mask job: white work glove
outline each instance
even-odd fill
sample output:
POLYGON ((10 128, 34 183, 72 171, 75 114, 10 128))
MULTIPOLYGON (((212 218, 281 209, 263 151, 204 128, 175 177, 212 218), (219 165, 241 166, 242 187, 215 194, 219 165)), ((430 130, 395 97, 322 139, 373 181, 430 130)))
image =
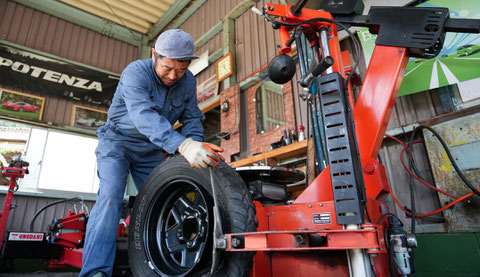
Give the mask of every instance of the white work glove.
POLYGON ((179 147, 178 150, 181 155, 183 155, 193 168, 205 168, 208 166, 217 167, 220 160, 225 161, 224 157, 218 152, 223 152, 224 149, 215 145, 208 143, 204 143, 192 140, 191 138, 187 138, 179 147))

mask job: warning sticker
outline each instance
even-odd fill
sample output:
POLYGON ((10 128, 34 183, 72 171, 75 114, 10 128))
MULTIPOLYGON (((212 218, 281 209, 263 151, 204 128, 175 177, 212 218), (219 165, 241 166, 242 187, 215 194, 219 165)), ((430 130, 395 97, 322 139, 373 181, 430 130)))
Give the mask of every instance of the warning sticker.
POLYGON ((323 224, 331 224, 331 216, 330 212, 325 212, 327 213, 323 213, 313 214, 313 224, 318 224, 316 225, 323 224))
POLYGON ((14 232, 10 232, 8 239, 10 241, 43 241, 44 235, 44 233, 26 233, 14 232))

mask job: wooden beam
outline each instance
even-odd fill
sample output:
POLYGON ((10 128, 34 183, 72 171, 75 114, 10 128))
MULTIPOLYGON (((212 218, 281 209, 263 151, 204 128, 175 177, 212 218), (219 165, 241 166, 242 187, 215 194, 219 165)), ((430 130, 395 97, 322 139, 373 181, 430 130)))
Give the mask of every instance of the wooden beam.
POLYGON ((170 27, 171 29, 175 29, 179 27, 182 24, 192 15, 207 1, 205 0, 197 0, 176 20, 170 27))
POLYGON ((138 46, 141 41, 141 34, 137 32, 120 25, 91 14, 55 0, 44 0, 40 1, 36 0, 13 0, 16 2, 64 20, 116 39, 138 47, 138 46))
POLYGON ((214 37, 223 30, 223 26, 222 21, 219 21, 218 23, 214 25, 211 29, 204 34, 198 39, 195 42, 195 50, 197 50, 204 45, 211 39, 214 37))
POLYGON ((249 9, 253 6, 254 6, 255 2, 258 2, 258 0, 257 1, 249 0, 245 0, 241 2, 236 6, 227 14, 226 18, 236 19, 239 17, 249 9))
POLYGON ((203 113, 205 113, 219 106, 220 106, 220 95, 216 96, 211 100, 207 102, 202 104, 201 102, 200 107, 200 108, 203 113))
POLYGON ((153 45, 150 45, 148 38, 149 37, 145 35, 143 36, 142 37, 142 42, 140 46, 139 47, 139 59, 147 59, 151 57, 151 49, 153 45))
POLYGON ((236 60, 235 37, 235 19, 227 17, 223 21, 223 54, 226 55, 230 52, 232 53, 233 74, 225 79, 223 82, 223 89, 225 90, 231 87, 236 84, 236 60))
POLYGON ((209 54, 208 61, 209 65, 210 65, 214 63, 223 56, 223 49, 218 49, 218 50, 214 52, 210 55, 209 54))
POLYGON ((150 42, 151 41, 152 41, 173 19, 190 1, 191 0, 177 0, 159 19, 151 28, 148 32, 147 34, 150 42))

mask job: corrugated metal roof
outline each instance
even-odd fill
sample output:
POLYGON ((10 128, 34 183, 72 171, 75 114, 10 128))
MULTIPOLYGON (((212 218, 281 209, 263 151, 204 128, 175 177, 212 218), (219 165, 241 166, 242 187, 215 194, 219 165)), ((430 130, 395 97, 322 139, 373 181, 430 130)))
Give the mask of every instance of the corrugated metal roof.
POLYGON ((116 23, 138 32, 146 34, 150 29, 171 6, 176 0, 94 0, 57 0, 59 1, 81 10, 116 23))

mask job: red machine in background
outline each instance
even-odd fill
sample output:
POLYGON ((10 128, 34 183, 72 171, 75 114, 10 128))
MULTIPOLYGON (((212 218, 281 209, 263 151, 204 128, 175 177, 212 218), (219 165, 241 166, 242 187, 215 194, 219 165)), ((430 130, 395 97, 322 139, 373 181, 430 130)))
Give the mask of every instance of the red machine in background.
POLYGON ((9 181, 7 194, 4 202, 3 209, 0 213, 1 220, 0 223, 0 247, 3 243, 3 239, 8 218, 9 212, 13 208, 12 201, 14 192, 18 189, 17 179, 25 177, 23 176, 29 173, 27 168, 29 163, 21 160, 13 161, 10 163, 8 167, 2 167, 2 176, 10 178, 9 181))
MULTIPOLYGON (((49 268, 72 267, 82 268, 82 263, 83 245, 85 237, 86 226, 88 218, 88 208, 82 203, 82 207, 81 211, 68 211, 66 217, 54 219, 51 225, 46 226, 47 232, 33 232, 33 224, 37 216, 46 209, 57 204, 69 201, 82 200, 77 197, 55 201, 46 205, 36 212, 32 219, 29 231, 10 231, 6 232, 6 227, 8 219, 9 213, 15 206, 12 202, 14 193, 18 190, 17 180, 24 177, 28 172, 29 163, 20 159, 20 157, 15 157, 8 166, 2 168, 2 176, 9 178, 9 188, 4 203, 4 207, 0 214, 1 218, 0 225, 0 247, 2 259, 33 258, 41 258, 49 260, 49 268)), ((128 261, 126 258, 126 247, 119 246, 119 250, 125 252, 125 254, 117 253, 118 258, 123 260, 120 266, 122 272, 115 272, 119 275, 123 275, 128 272, 128 261)), ((118 239, 121 245, 122 239, 126 245, 127 230, 129 218, 121 222, 118 231, 118 239)), ((120 267, 117 265, 116 270, 120 267)))
POLYGON ((14 231, 5 232, 10 210, 16 207, 12 203, 13 195, 18 189, 17 180, 24 177, 28 172, 29 163, 23 160, 19 157, 15 157, 8 166, 2 168, 2 176, 9 178, 9 188, 4 203, 4 207, 1 213, 0 230, 0 235, 1 257, 10 259, 21 258, 44 258, 50 260, 49 267, 61 267, 72 266, 81 267, 82 254, 79 248, 83 246, 87 216, 83 211, 77 213, 69 210, 66 217, 59 219, 55 219, 51 226, 48 226, 50 232, 33 232, 33 223, 36 217, 45 209, 56 204, 78 198, 55 201, 45 206, 36 213, 30 225, 30 230, 14 231))

